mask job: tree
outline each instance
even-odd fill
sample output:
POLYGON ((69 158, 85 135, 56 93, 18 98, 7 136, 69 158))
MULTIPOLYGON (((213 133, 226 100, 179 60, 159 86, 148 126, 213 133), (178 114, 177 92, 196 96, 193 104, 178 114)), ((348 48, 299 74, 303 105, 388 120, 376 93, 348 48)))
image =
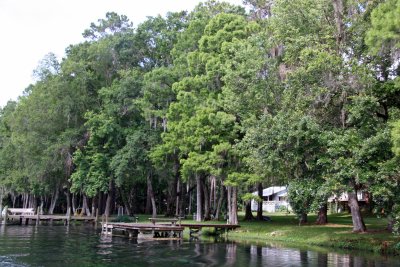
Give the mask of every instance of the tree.
POLYGON ((111 35, 115 35, 119 33, 125 33, 132 30, 132 24, 129 20, 126 15, 119 15, 114 12, 106 12, 106 19, 99 19, 97 25, 91 22, 90 29, 86 29, 82 35, 87 38, 94 40, 98 40, 107 36, 111 35))

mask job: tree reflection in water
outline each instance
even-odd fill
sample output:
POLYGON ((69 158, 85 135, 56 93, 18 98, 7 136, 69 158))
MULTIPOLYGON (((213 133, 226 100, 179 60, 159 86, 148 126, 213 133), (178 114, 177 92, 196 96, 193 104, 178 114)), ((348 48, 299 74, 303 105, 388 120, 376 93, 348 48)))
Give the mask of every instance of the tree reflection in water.
POLYGON ((96 229, 88 226, 74 226, 69 227, 59 226, 0 226, 0 266, 105 266, 165 266, 169 267, 184 266, 194 267, 199 266, 212 267, 257 266, 320 266, 324 267, 331 266, 357 267, 366 266, 400 266, 398 258, 392 257, 385 258, 378 255, 364 255, 330 252, 326 253, 309 250, 283 247, 275 244, 256 245, 239 243, 223 240, 186 239, 182 240, 158 240, 154 241, 105 236, 99 234, 96 229))

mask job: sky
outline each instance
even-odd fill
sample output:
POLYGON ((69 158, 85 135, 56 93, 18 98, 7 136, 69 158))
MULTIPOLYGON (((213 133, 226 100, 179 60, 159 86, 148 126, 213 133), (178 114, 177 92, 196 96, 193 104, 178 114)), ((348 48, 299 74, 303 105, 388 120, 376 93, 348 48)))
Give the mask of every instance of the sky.
MULTIPOLYGON (((126 15, 135 26, 145 20, 147 16, 155 16, 159 14, 163 16, 170 11, 192 10, 201 0, 147 0, 143 1, 133 0, 0 0, 0 32, 1 36, 0 45, 0 107, 5 106, 8 100, 16 100, 30 84, 35 82, 31 74, 38 65, 40 60, 47 54, 53 52, 60 60, 64 55, 65 48, 72 44, 83 42, 82 32, 89 27, 91 22, 97 22, 98 19, 105 18, 106 12, 114 11, 121 15, 126 15)), ((225 1, 240 5, 243 0, 225 0, 225 1)))

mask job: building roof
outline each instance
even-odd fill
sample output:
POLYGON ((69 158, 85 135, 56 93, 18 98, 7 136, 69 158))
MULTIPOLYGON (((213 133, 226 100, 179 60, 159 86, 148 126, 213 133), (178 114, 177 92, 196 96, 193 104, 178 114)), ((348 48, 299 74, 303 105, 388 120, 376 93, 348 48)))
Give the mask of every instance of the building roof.
MULTIPOLYGON (((278 194, 279 196, 286 195, 286 191, 287 187, 285 186, 272 186, 274 187, 269 187, 265 189, 263 189, 263 196, 270 196, 274 194, 278 194)), ((257 195, 258 194, 257 190, 256 192, 253 192, 253 195, 257 195)))

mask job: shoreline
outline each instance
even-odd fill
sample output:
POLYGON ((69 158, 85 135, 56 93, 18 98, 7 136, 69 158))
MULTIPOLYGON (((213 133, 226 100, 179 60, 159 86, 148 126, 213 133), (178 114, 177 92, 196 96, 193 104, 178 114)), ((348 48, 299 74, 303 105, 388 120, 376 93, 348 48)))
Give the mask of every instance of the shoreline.
POLYGON ((276 242, 283 244, 304 247, 304 246, 316 248, 331 249, 346 251, 374 252, 381 255, 400 256, 400 236, 396 236, 385 229, 386 225, 386 218, 364 217, 367 228, 367 232, 363 233, 352 233, 351 214, 342 213, 344 214, 332 214, 328 216, 329 223, 325 225, 317 225, 312 223, 316 220, 314 215, 309 216, 309 223, 301 226, 298 225, 294 215, 281 215, 267 214, 272 218, 271 222, 255 221, 240 221, 241 228, 229 233, 229 239, 235 241, 276 242))

